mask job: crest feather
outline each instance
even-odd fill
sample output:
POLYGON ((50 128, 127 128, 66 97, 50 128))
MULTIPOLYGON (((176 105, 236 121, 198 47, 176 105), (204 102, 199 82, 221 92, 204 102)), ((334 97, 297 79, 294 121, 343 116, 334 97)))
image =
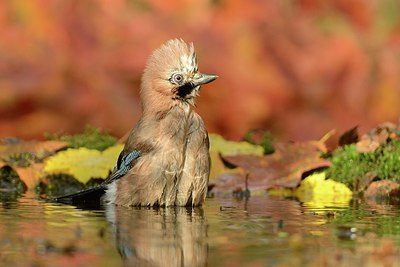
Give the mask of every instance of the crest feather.
POLYGON ((190 71, 194 72, 198 70, 197 59, 193 43, 187 44, 181 39, 170 39, 159 48, 154 51, 148 60, 146 68, 146 72, 157 72, 162 73, 166 71, 181 70, 186 71, 190 71))

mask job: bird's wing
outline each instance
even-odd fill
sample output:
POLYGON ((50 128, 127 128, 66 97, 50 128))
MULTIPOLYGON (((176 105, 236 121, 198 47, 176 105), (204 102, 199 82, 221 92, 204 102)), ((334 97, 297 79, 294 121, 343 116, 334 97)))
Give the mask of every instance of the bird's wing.
POLYGON ((105 182, 107 184, 111 183, 125 175, 132 167, 132 162, 137 159, 141 156, 141 152, 137 150, 134 150, 130 152, 126 154, 125 154, 123 150, 119 156, 116 169, 112 172, 105 182))
POLYGON ((120 178, 126 174, 130 170, 132 166, 132 162, 136 159, 140 157, 141 152, 137 150, 133 150, 133 151, 126 154, 122 151, 120 155, 117 163, 117 167, 113 173, 100 185, 71 194, 52 198, 48 200, 52 201, 82 206, 94 206, 99 205, 100 199, 107 189, 107 185, 120 178))

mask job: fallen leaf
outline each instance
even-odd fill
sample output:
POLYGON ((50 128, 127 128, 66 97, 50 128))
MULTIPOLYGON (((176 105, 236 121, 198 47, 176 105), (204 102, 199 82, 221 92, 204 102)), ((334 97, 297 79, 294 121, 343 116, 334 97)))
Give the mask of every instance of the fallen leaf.
POLYGON ((352 191, 344 184, 330 179, 326 179, 325 173, 322 172, 311 175, 302 180, 299 187, 295 189, 294 194, 301 202, 305 202, 314 206, 323 206, 327 204, 337 204, 341 203, 348 204, 352 197, 352 191))
POLYGON ((26 184, 28 190, 35 188, 43 174, 43 168, 44 164, 42 163, 35 163, 28 167, 12 167, 17 173, 22 181, 26 184))
POLYGON ((378 142, 369 138, 362 138, 358 143, 357 141, 356 148, 357 152, 362 153, 367 153, 376 151, 379 147, 380 146, 380 142, 378 142))
POLYGON ((244 155, 242 154, 249 155, 263 155, 263 149, 261 146, 252 144, 248 142, 242 141, 243 142, 238 142, 226 140, 221 136, 216 134, 209 134, 210 144, 210 152, 218 152, 219 154, 226 155, 244 155))
POLYGON ((42 174, 43 164, 35 161, 40 161, 57 151, 67 146, 67 143, 59 141, 22 141, 18 139, 9 138, 7 139, 3 139, 0 148, 0 167, 8 166, 16 171, 21 180, 26 184, 28 190, 33 188, 37 185, 42 174))
POLYGON ((339 138, 339 146, 342 146, 355 143, 359 141, 358 128, 358 126, 355 126, 342 134, 339 138))
POLYGON ((226 140, 221 136, 216 134, 209 134, 210 142, 210 146, 211 166, 210 181, 211 185, 214 181, 214 178, 222 174, 233 173, 238 171, 232 170, 226 167, 222 161, 220 155, 237 155, 241 154, 250 155, 263 155, 263 148, 260 146, 251 144, 245 141, 239 142, 230 141, 226 140))
POLYGON ((389 139, 398 138, 399 127, 393 123, 387 122, 379 125, 371 130, 367 133, 362 136, 360 140, 356 144, 356 148, 358 152, 363 153, 375 152, 381 145, 386 144, 389 139))
POLYGON ((62 151, 53 156, 48 158, 45 163, 44 171, 48 173, 63 173, 72 175, 79 181, 85 183, 92 178, 106 178, 115 165, 118 157, 123 148, 123 144, 118 144, 107 149, 102 152, 85 148, 71 149, 64 151, 62 151))
POLYGON ((50 154, 55 152, 67 146, 67 142, 57 141, 21 141, 17 142, 8 144, 0 144, 0 159, 5 160, 11 156, 16 155, 23 153, 30 153, 34 154, 37 158, 42 159, 50 154))
POLYGON ((316 141, 311 141, 302 143, 279 143, 275 144, 275 154, 261 156, 251 155, 222 156, 225 161, 235 166, 240 167, 239 172, 234 175, 216 177, 214 191, 231 191, 240 188, 245 189, 245 177, 248 176, 248 189, 251 191, 265 190, 276 187, 295 188, 299 183, 303 173, 319 168, 330 166, 330 162, 321 158, 321 153, 326 151, 326 147, 322 142, 316 141))

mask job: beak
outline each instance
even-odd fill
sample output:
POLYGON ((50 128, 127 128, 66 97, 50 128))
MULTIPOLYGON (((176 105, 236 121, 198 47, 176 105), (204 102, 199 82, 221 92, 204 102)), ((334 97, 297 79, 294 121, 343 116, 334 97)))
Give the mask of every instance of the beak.
POLYGON ((191 82, 194 86, 195 87, 200 85, 209 83, 213 81, 218 78, 218 76, 213 74, 199 74, 199 77, 192 80, 191 82))

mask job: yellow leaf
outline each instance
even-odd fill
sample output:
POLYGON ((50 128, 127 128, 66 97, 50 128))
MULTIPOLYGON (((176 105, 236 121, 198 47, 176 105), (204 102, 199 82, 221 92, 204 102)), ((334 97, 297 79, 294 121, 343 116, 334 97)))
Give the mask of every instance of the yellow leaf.
POLYGON ((111 147, 102 152, 85 148, 71 149, 64 151, 62 151, 51 157, 49 157, 45 164, 44 171, 48 173, 64 173, 72 175, 78 180, 85 183, 91 178, 106 178, 115 165, 119 154, 123 148, 123 144, 118 144, 111 147))
POLYGON ((295 196, 297 196, 301 202, 305 202, 305 203, 314 207, 324 207, 328 205, 336 205, 347 206, 352 197, 352 192, 346 185, 326 178, 324 172, 311 175, 307 177, 301 182, 299 187, 295 191, 295 196))
POLYGON ((260 146, 251 144, 245 141, 239 142, 225 140, 222 136, 215 134, 211 134, 209 135, 210 141, 210 152, 217 152, 222 154, 223 155, 259 155, 263 155, 263 148, 260 146))

